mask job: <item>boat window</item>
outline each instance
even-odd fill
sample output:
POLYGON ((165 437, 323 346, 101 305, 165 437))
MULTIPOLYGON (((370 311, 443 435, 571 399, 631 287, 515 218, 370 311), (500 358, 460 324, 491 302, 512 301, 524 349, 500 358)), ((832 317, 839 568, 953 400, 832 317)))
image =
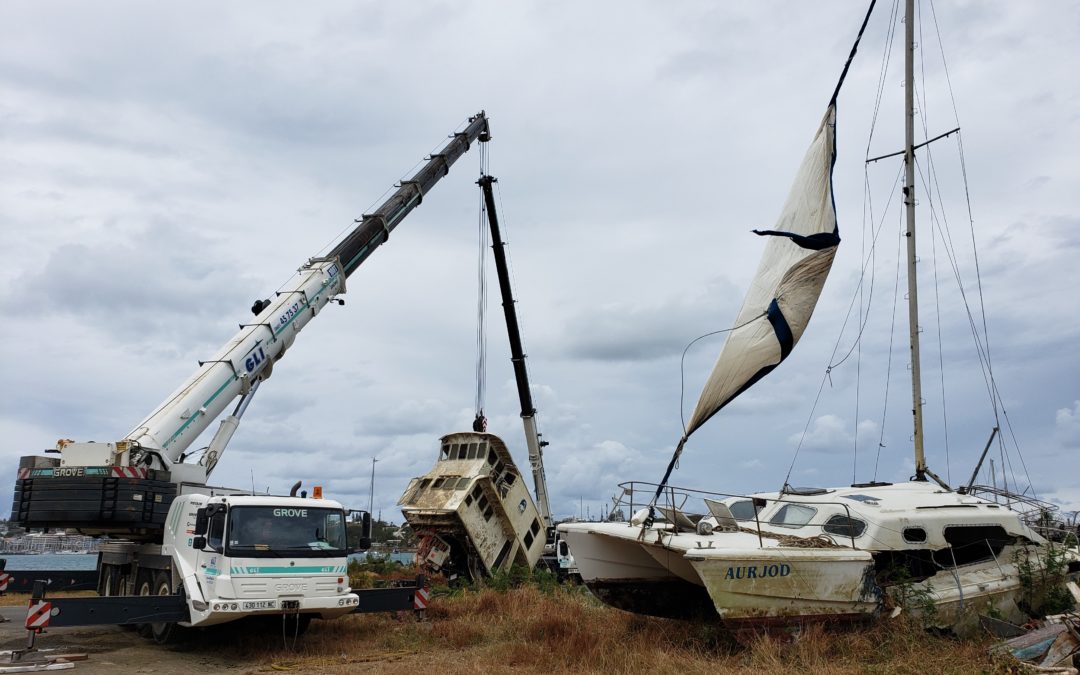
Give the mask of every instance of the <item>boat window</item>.
POLYGON ((867 527, 864 521, 846 516, 837 514, 828 519, 823 527, 823 531, 830 534, 846 537, 858 537, 862 535, 867 527))
POLYGON ((988 561, 998 556, 1005 545, 1010 544, 1013 540, 1000 525, 977 525, 973 526, 948 526, 943 529, 944 538, 951 548, 933 552, 934 561, 941 566, 951 567, 988 561))
POLYGON ((800 527, 808 523, 816 515, 817 510, 811 507, 795 504, 786 504, 769 520, 770 524, 795 528, 800 527))
POLYGON ((494 464, 493 471, 494 475, 498 475, 502 473, 504 467, 503 463, 500 461, 494 464))
POLYGON ((483 458, 488 451, 489 447, 488 443, 484 441, 478 443, 478 449, 476 457, 479 458, 483 458))
POLYGON ((507 485, 513 485, 516 479, 516 475, 511 471, 507 471, 504 477, 505 481, 506 481, 507 485))
POLYGON ((420 480, 414 479, 399 503, 402 504, 411 504, 415 502, 420 492, 420 480))
POLYGON ((448 459, 451 447, 451 445, 444 443, 441 447, 441 454, 440 459, 443 460, 448 459))
POLYGON ((472 505, 473 501, 473 499, 470 494, 465 496, 464 500, 465 504, 467 507, 472 505))
POLYGON ((482 511, 486 509, 488 505, 488 501, 486 496, 482 496, 478 501, 478 509, 482 511))
POLYGON ((826 494, 832 491, 825 488, 811 487, 785 487, 784 492, 786 494, 801 496, 816 496, 826 494))
POLYGON ((903 537, 905 541, 912 543, 921 543, 926 541, 927 537, 927 533, 923 528, 917 527, 911 527, 903 529, 903 537))
POLYGON ((485 521, 489 521, 491 518, 493 514, 493 509, 489 506, 484 510, 483 515, 485 521))
POLYGON ((425 478, 421 480, 417 491, 421 491, 425 489, 433 482, 429 478, 425 478))
POLYGON ((432 489, 439 489, 443 486, 446 481, 446 477, 438 477, 432 485, 432 489))
POLYGON ((467 488, 471 480, 472 479, 467 477, 463 477, 458 479, 457 483, 454 489, 457 490, 461 490, 467 488))
POLYGON ((497 461, 497 455, 494 449, 489 449, 487 457, 487 462, 493 466, 497 461))
POLYGON ((540 522, 535 518, 530 529, 531 533, 534 535, 538 534, 540 527, 540 522))
POLYGON ((474 444, 470 444, 468 451, 465 458, 471 460, 476 459, 478 455, 478 451, 477 444, 473 443, 474 444))
POLYGON ((534 541, 534 536, 531 532, 527 532, 523 539, 525 549, 530 549, 534 541))
MULTIPOLYGON (((755 519, 755 509, 752 500, 747 499, 735 502, 729 505, 729 509, 733 517, 738 521, 747 521, 755 519)), ((762 507, 758 507, 756 512, 760 512, 762 507)))
POLYGON ((482 488, 480 484, 477 484, 474 488, 471 494, 474 499, 479 499, 482 494, 482 488))

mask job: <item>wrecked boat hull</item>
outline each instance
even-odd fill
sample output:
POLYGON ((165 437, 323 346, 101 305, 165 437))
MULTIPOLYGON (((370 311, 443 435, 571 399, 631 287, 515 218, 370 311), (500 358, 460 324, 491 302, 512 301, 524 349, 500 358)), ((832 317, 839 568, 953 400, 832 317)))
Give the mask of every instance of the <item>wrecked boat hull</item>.
POLYGON ((790 549, 782 551, 773 549, 709 549, 690 552, 686 557, 705 584, 716 611, 725 624, 777 624, 827 620, 850 620, 873 617, 880 605, 881 593, 874 581, 874 560, 869 552, 850 549, 790 549))
POLYGON ((635 537, 640 528, 631 528, 627 523, 568 523, 560 525, 560 529, 574 555, 582 580, 592 593, 604 603, 621 610, 665 618, 718 618, 705 587, 681 578, 655 559, 635 537))

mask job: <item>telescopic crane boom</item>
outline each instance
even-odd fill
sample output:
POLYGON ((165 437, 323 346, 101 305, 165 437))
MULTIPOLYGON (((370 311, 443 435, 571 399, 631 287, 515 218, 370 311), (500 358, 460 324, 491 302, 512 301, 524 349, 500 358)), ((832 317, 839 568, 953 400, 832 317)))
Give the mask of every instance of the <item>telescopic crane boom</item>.
POLYGON ((437 153, 432 154, 410 180, 402 180, 397 190, 372 213, 364 215, 353 230, 324 257, 312 258, 302 265, 293 279, 271 299, 257 301, 252 309, 256 316, 250 323, 241 324, 240 330, 213 358, 199 363, 199 369, 152 413, 125 437, 132 450, 131 463, 188 474, 193 471, 197 474, 184 479, 206 480, 193 465, 178 466, 189 446, 237 396, 245 397, 232 415, 224 419, 201 464, 207 475, 211 472, 258 382, 269 378, 274 363, 282 357, 299 332, 329 303, 345 292, 345 281, 389 236, 402 219, 421 203, 424 197, 475 140, 487 141, 488 121, 483 111, 472 118, 464 131, 459 132, 437 153))
POLYGON ((216 465, 257 388, 270 377, 274 364, 281 359, 300 331, 332 301, 344 305, 345 280, 385 241, 402 219, 421 203, 424 197, 476 140, 486 142, 490 137, 486 115, 482 111, 470 118, 463 131, 456 132, 440 151, 430 155, 411 178, 401 181, 394 193, 373 211, 359 219, 354 229, 324 257, 309 258, 272 298, 256 301, 252 308, 254 315, 212 358, 199 362, 198 368, 184 383, 119 441, 106 443, 60 441, 55 451, 60 459, 25 457, 21 462, 12 518, 26 527, 84 527, 102 531, 129 531, 130 525, 109 525, 120 517, 111 505, 119 498, 100 482, 115 479, 145 481, 131 488, 147 489, 149 497, 136 498, 146 506, 125 516, 155 530, 156 512, 167 507, 180 483, 203 485, 216 465), (53 492, 34 488, 30 480, 66 478, 87 495, 86 509, 58 502, 53 492), (225 418, 198 462, 192 461, 191 445, 239 396, 235 409, 225 418), (89 493, 103 489, 101 500, 89 493))

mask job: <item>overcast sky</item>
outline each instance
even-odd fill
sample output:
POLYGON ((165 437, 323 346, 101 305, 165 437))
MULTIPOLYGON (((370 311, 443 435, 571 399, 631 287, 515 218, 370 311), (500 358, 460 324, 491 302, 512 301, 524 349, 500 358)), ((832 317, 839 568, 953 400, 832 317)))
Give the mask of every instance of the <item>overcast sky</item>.
MULTIPOLYGON (((862 2, 744 2, 52 3, 8 1, 0 5, 0 306, 4 315, 0 369, 0 474, 13 484, 19 455, 40 453, 60 439, 119 440, 233 334, 256 298, 268 297, 307 258, 320 252, 471 114, 483 108, 491 117, 490 159, 509 248, 556 516, 599 513, 622 480, 658 481, 681 432, 679 356, 690 339, 731 325, 765 242, 749 230, 772 225, 822 114, 866 8, 862 2)), ((1080 305, 1072 281, 1080 248, 1079 4, 1064 1, 937 3, 940 46, 929 4, 920 23, 919 137, 935 136, 960 124, 994 375, 1008 414, 1007 478, 1069 509, 1080 509, 1080 305)), ((400 522, 395 503, 409 480, 432 467, 440 435, 468 428, 473 417, 479 153, 468 153, 349 282, 345 307, 331 307, 305 329, 256 398, 212 479, 219 484, 285 491, 298 478, 355 507, 367 507, 373 456, 376 511, 400 522)), ((672 484, 728 492, 778 489, 801 440, 790 481, 799 485, 843 485, 855 479, 905 480, 912 472, 906 312, 894 308, 899 220, 896 158, 863 169, 865 157, 897 151, 902 141, 902 55, 893 49, 873 138, 868 142, 892 7, 882 2, 839 99, 835 196, 843 243, 813 321, 789 360, 693 435, 672 484), (862 341, 816 396, 827 365, 853 349, 860 302, 841 333, 867 257, 862 305, 874 290, 862 341), (873 257, 867 234, 882 225, 873 257)), ((980 332, 983 326, 957 138, 952 136, 919 161, 934 194, 920 188, 920 266, 928 461, 938 474, 965 483, 995 421, 946 246, 950 246, 980 332)), ((528 465, 495 283, 490 289, 487 414, 523 469, 528 465)), ((688 355, 684 407, 690 411, 723 340, 700 341, 688 355)))

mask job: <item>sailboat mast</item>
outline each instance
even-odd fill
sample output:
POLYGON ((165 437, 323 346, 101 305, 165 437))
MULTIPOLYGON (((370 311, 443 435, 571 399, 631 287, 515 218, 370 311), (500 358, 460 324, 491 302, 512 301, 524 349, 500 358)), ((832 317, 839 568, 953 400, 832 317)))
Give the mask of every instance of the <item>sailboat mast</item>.
POLYGON ((906 0, 905 23, 905 183, 903 190, 906 214, 908 305, 910 340, 913 407, 915 467, 915 480, 925 480, 927 467, 924 454, 924 448, 918 315, 918 294, 916 268, 914 125, 914 0, 906 0))

